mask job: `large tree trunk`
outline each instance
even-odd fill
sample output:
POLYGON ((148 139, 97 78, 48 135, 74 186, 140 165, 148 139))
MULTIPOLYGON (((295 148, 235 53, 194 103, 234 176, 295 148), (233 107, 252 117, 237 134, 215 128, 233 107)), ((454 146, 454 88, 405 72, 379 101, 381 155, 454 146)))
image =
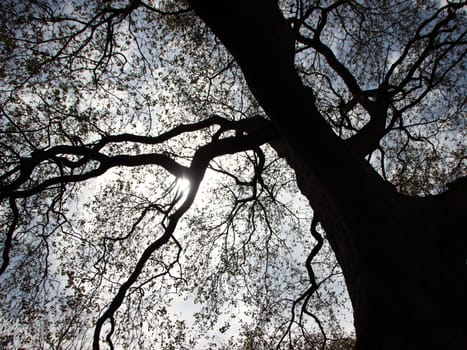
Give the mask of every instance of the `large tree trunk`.
POLYGON ((465 202, 467 185, 461 183, 442 195, 428 198, 411 198, 400 195, 373 170, 366 161, 354 153, 334 135, 314 105, 313 95, 302 83, 294 68, 293 55, 294 48, 291 33, 274 1, 222 1, 190 0, 192 7, 222 41, 240 65, 251 90, 283 138, 279 146, 273 144, 285 157, 296 173, 300 189, 307 198, 320 219, 343 271, 353 306, 358 349, 467 349, 467 337, 464 333, 467 329, 467 241, 465 233, 467 209, 465 202))
POLYGON ((462 179, 444 194, 427 198, 411 198, 400 195, 390 196, 381 195, 381 198, 368 203, 364 196, 353 198, 353 209, 344 209, 356 216, 355 211, 359 211, 366 217, 356 222, 345 213, 338 215, 339 209, 345 208, 347 204, 323 191, 324 186, 317 188, 313 185, 315 176, 308 165, 293 151, 288 151, 287 158, 296 172, 299 185, 320 218, 343 271, 354 310, 354 321, 357 338, 357 350, 382 349, 467 349, 467 232, 467 178, 462 179), (377 210, 368 209, 368 204, 373 205, 377 210), (323 197, 328 203, 320 202, 323 197))

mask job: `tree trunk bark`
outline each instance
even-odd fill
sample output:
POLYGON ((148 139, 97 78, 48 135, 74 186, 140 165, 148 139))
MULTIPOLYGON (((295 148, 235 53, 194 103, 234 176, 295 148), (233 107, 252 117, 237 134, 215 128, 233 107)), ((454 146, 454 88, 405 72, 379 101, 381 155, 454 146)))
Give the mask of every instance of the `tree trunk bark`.
POLYGON ((368 245, 365 260, 360 266, 357 276, 348 276, 348 279, 360 281, 359 286, 350 292, 354 308, 358 349, 467 349, 467 277, 466 254, 467 241, 465 231, 467 226, 465 200, 467 192, 465 186, 436 197, 421 199, 400 198, 397 209, 390 211, 391 217, 381 232, 374 232, 380 241, 368 245))
POLYGON ((326 231, 328 239, 342 268, 353 306, 358 350, 396 349, 467 349, 467 241, 465 230, 467 226, 466 181, 460 182, 444 194, 426 198, 413 198, 402 196, 389 184, 384 182, 369 164, 350 150, 333 134, 314 104, 314 97, 302 83, 295 70, 293 36, 275 1, 245 1, 189 0, 191 6, 221 40, 239 64, 251 90, 283 138, 279 143, 273 145, 296 172, 298 184, 303 194, 307 197, 326 231))
POLYGON ((304 162, 292 151, 288 151, 287 159, 296 172, 301 191, 309 200, 325 229, 330 243, 342 268, 353 307, 358 350, 397 349, 467 349, 467 214, 467 178, 460 179, 457 184, 441 195, 424 198, 413 198, 397 195, 392 200, 382 194, 380 200, 371 203, 380 210, 370 212, 364 198, 354 198, 353 210, 367 212, 369 219, 361 221, 358 226, 346 215, 336 215, 335 208, 346 208, 345 203, 340 203, 340 199, 321 193, 314 185, 314 176, 304 162), (318 198, 325 198, 329 203, 322 202, 318 198))

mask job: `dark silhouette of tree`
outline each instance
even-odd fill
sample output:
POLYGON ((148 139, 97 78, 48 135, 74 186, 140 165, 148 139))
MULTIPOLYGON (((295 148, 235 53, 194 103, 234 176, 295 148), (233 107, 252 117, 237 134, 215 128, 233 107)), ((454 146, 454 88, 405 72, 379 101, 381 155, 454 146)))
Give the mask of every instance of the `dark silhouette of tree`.
MULTIPOLYGON (((343 298, 337 282, 342 274, 353 309, 357 349, 464 349, 467 345, 467 270, 465 132, 467 25, 464 1, 335 0, 284 1, 93 1, 5 1, 0 19, 1 90, 0 189, 2 238, 1 295, 2 345, 34 344, 38 348, 134 347, 193 348, 199 339, 167 310, 173 295, 194 295, 204 307, 195 315, 200 329, 213 329, 225 307, 249 307, 237 339, 230 340, 229 348, 351 348, 354 342, 339 329, 336 303, 343 298)), ((225 333, 231 325, 227 323, 218 330, 225 333)))

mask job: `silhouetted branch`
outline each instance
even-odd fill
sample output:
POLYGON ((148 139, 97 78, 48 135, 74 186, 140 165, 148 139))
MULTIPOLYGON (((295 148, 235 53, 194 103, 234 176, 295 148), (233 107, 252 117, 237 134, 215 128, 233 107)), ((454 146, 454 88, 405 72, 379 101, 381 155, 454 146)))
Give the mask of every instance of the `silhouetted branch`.
MULTIPOLYGON (((193 203, 202 180, 211 160, 221 155, 238 152, 252 148, 264 143, 271 137, 271 131, 261 130, 251 134, 242 136, 231 137, 214 141, 206 145, 199 148, 195 153, 191 165, 185 173, 189 175, 190 183, 190 187, 186 199, 176 211, 168 216, 168 223, 162 236, 148 246, 141 255, 132 272, 126 281, 120 287, 118 292, 114 297, 104 313, 101 316, 96 323, 93 340, 93 349, 98 350, 101 331, 104 324, 107 320, 112 320, 116 311, 120 308, 128 291, 137 280, 147 262, 155 251, 159 249, 163 246, 171 239, 180 219, 193 203)), ((107 342, 111 344, 109 337, 107 337, 107 342)))
POLYGON ((291 318, 288 324, 288 326, 282 337, 275 348, 279 349, 286 336, 290 334, 292 326, 295 322, 295 309, 298 304, 302 303, 300 314, 300 324, 302 323, 303 313, 313 318, 317 324, 323 337, 323 341, 320 348, 324 350, 327 339, 327 336, 319 318, 307 309, 307 305, 312 296, 317 290, 319 287, 320 283, 317 283, 315 274, 312 265, 312 261, 323 247, 324 240, 317 230, 317 226, 319 222, 318 217, 314 214, 311 224, 310 231, 313 237, 318 242, 312 249, 305 262, 306 267, 310 283, 310 287, 301 295, 293 301, 291 311, 291 318))
POLYGON ((2 257, 3 259, 2 264, 0 267, 0 276, 4 273, 7 268, 9 264, 10 258, 9 256, 12 245, 13 235, 19 220, 19 214, 15 199, 11 198, 10 197, 9 202, 10 208, 12 212, 12 217, 11 222, 6 233, 6 235, 3 246, 2 257))

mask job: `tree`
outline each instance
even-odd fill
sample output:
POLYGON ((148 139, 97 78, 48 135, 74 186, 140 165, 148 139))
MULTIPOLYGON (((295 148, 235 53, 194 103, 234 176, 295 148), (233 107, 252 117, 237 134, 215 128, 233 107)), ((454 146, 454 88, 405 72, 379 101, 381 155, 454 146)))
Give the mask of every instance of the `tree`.
POLYGON ((240 302, 234 296, 244 289, 242 302, 255 307, 253 327, 245 328, 239 346, 309 346, 333 346, 328 326, 317 316, 334 297, 323 300, 318 292, 337 274, 334 261, 326 255, 326 246, 331 247, 343 274, 353 309, 357 349, 464 349, 467 344, 467 268, 465 144, 465 91, 466 19, 463 1, 326 1, 240 1, 230 2, 190 0, 182 4, 165 1, 61 2, 50 1, 6 2, 1 19, 2 90, 1 193, 3 240, 2 283, 4 304, 13 308, 4 318, 11 327, 28 315, 42 318, 28 322, 39 331, 22 336, 22 341, 41 342, 41 347, 72 348, 107 345, 146 346, 145 328, 159 327, 159 342, 165 345, 163 328, 179 348, 192 346, 195 339, 187 339, 183 322, 172 323, 163 304, 184 288, 195 292, 205 304, 200 323, 214 321, 222 301, 240 302), (309 203, 313 215, 289 201, 296 184, 309 203), (321 336, 309 333, 309 320, 317 323, 321 336), (302 254, 305 266, 298 270, 293 259, 302 254), (62 305, 63 309, 46 314, 50 305, 62 305), (296 253, 294 247, 311 251, 296 253), (285 306, 290 310, 284 323, 285 306))

